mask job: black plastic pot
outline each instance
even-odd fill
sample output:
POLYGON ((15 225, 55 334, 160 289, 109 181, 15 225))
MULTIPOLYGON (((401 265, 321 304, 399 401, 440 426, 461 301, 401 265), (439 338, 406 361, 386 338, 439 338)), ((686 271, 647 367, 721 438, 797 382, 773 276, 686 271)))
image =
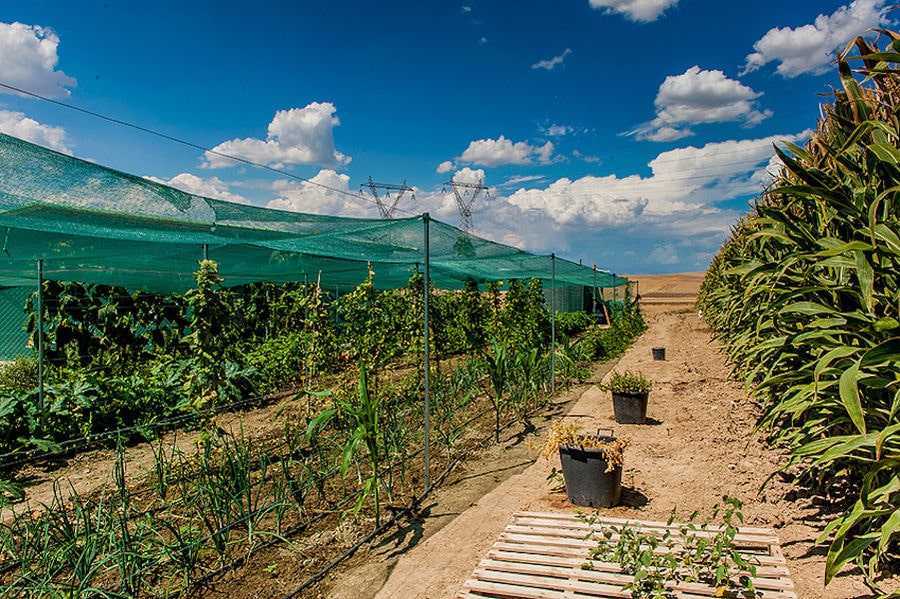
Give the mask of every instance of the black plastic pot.
POLYGON ((646 421, 649 391, 637 392, 621 392, 613 391, 612 394, 615 422, 622 424, 644 424, 646 421))
MULTIPOLYGON (((577 445, 567 444, 559 448, 561 462, 567 496, 570 502, 579 506, 602 507, 612 507, 619 504, 621 493, 622 466, 616 466, 610 472, 606 472, 608 464, 603 455, 603 451, 598 449, 587 449, 577 445)), ((605 441, 615 440, 614 436, 600 436, 598 430, 598 438, 605 441)))
POLYGON ((653 360, 666 360, 666 347, 656 347, 652 349, 653 360))

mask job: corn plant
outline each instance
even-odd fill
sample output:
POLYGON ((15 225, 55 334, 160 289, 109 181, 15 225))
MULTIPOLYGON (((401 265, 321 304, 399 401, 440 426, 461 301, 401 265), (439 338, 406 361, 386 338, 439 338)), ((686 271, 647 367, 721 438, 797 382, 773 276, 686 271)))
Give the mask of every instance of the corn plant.
POLYGON ((507 386, 507 378, 512 368, 512 360, 508 346, 495 338, 491 342, 490 352, 485 351, 482 355, 485 367, 487 372, 492 393, 489 394, 495 414, 495 441, 499 443, 501 413, 503 396, 507 386))
POLYGON ((810 479, 826 480, 846 475, 854 486, 857 497, 847 499, 845 510, 827 525, 818 540, 829 544, 825 572, 826 585, 849 561, 857 562, 873 587, 882 565, 897 558, 900 532, 900 274, 900 124, 895 117, 900 107, 900 33, 885 32, 892 41, 882 52, 860 37, 854 42, 860 56, 850 57, 850 46, 839 56, 838 67, 843 89, 836 92, 833 104, 824 106, 818 128, 804 147, 790 144, 776 150, 784 166, 782 174, 735 229, 712 263, 700 293, 704 316, 726 347, 737 375, 742 376, 764 405, 759 425, 787 446, 810 479), (863 65, 855 74, 850 63, 859 60, 863 65))
POLYGON ((390 487, 385 486, 382 474, 382 465, 385 454, 385 444, 384 433, 380 426, 382 407, 378 393, 370 393, 365 363, 361 361, 357 393, 355 399, 345 399, 335 395, 335 407, 323 411, 309 423, 307 436, 309 440, 321 434, 326 426, 340 418, 346 419, 350 426, 349 437, 343 446, 340 473, 342 477, 346 476, 360 449, 364 448, 368 467, 366 476, 359 472, 362 485, 361 493, 351 512, 359 513, 369 497, 373 502, 376 527, 380 526, 381 490, 383 486, 390 500, 391 492, 390 487))

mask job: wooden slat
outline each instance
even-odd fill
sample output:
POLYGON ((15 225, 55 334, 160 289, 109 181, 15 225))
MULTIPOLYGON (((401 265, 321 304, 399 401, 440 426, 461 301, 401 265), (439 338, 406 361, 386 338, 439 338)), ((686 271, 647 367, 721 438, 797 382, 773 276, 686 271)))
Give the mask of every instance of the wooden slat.
MULTIPOLYGON (((602 525, 639 525, 642 531, 663 535, 667 529, 676 541, 680 535, 680 525, 613 518, 598 519, 592 527, 571 514, 518 512, 456 596, 460 598, 535 599, 558 599, 577 597, 604 599, 628 599, 632 595, 621 587, 631 579, 616 565, 589 559, 589 552, 598 542, 586 538, 590 532, 599 530, 602 525)), ((741 527, 735 538, 740 553, 758 564, 754 584, 764 599, 797 599, 777 536, 772 529, 741 527)), ((715 589, 704 585, 681 583, 675 587, 680 597, 689 598, 715 597, 715 589)))

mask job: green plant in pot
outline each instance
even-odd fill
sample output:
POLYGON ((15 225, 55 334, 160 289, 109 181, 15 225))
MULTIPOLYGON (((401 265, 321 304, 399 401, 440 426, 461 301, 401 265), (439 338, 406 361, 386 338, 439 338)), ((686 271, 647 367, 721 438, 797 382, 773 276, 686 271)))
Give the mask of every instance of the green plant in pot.
POLYGON ((607 383, 600 385, 601 389, 610 391, 612 395, 615 421, 621 424, 645 424, 646 418, 648 399, 652 384, 642 373, 627 370, 622 373, 615 371, 611 373, 607 383))
POLYGON ((548 457, 554 453, 559 452, 566 491, 569 501, 576 505, 598 507, 612 507, 619 503, 621 495, 621 481, 624 458, 624 450, 629 442, 627 438, 616 438, 610 428, 608 436, 600 433, 593 435, 580 433, 576 425, 559 421, 552 426, 547 440, 540 449, 542 456, 548 457))

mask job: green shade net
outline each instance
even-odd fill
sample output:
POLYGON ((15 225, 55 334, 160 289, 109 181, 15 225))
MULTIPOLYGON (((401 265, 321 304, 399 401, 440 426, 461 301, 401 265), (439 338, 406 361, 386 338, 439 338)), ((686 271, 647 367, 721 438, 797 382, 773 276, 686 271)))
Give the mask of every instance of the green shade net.
POLYGON ((628 284, 625 278, 557 258, 538 255, 469 235, 454 227, 422 216, 395 220, 354 219, 274 210, 205 198, 78 159, 0 133, 0 287, 36 287, 38 260, 43 260, 44 278, 106 284, 163 293, 181 293, 194 286, 193 274, 205 248, 227 286, 262 281, 278 282, 319 280, 323 286, 354 286, 366 278, 371 263, 377 287, 390 288, 405 285, 413 271, 424 269, 426 219, 429 232, 431 280, 436 287, 455 290, 471 278, 479 283, 515 278, 539 278, 549 281, 554 270, 557 285, 612 287, 628 284))

